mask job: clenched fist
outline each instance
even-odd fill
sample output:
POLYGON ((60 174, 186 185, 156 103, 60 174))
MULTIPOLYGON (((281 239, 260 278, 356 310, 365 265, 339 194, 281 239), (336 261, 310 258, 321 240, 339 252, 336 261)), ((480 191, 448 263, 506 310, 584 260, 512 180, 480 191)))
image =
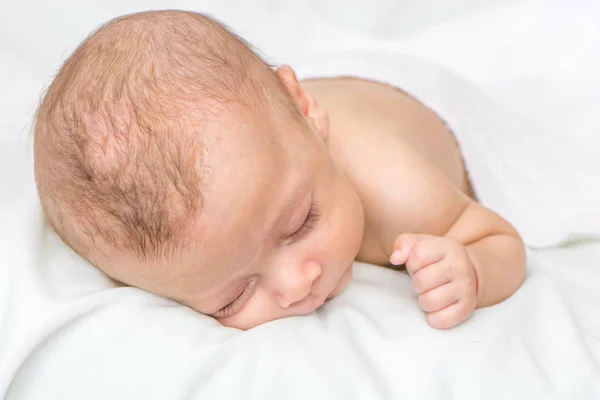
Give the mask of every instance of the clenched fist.
POLYGON ((419 234, 402 234, 396 239, 393 252, 390 258, 390 262, 395 265, 405 264, 406 268, 412 279, 412 285, 419 294, 418 301, 420 307, 427 315, 427 321, 431 327, 442 329, 446 329, 454 327, 468 318, 476 308, 478 284, 476 270, 465 246, 460 242, 450 238, 419 234))

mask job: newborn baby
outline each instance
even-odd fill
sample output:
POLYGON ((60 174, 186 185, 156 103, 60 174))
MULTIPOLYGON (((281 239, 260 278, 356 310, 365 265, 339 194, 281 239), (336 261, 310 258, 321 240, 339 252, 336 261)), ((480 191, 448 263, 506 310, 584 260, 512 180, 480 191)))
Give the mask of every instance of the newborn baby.
POLYGON ((212 19, 191 12, 161 11, 128 15, 109 22, 83 42, 62 67, 42 100, 35 121, 35 175, 42 204, 50 225, 66 244, 114 280, 175 300, 220 321, 223 325, 246 329, 274 319, 310 313, 344 290, 350 281, 353 261, 405 266, 430 326, 449 329, 467 319, 476 308, 494 305, 514 293, 524 279, 525 251, 518 233, 506 220, 477 203, 451 132, 434 113, 398 89, 385 84, 353 78, 319 79, 299 83, 292 69, 284 65, 275 71, 255 54, 246 43, 212 19))

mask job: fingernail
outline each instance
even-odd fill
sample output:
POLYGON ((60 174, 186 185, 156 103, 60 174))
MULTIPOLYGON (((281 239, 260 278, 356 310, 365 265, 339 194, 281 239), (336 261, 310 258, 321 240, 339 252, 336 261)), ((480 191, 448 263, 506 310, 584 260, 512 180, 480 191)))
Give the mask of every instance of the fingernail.
POLYGON ((401 254, 400 250, 395 250, 390 257, 390 260, 391 264, 396 265, 398 265, 402 264, 401 255, 401 254))

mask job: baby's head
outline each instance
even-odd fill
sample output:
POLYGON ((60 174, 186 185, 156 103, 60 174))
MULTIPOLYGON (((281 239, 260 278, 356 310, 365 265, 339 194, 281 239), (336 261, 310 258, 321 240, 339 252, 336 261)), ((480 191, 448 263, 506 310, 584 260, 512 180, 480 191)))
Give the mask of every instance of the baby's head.
POLYGON ((65 243, 115 280, 176 300, 229 325, 245 329, 280 317, 307 314, 344 289, 350 279, 352 262, 360 247, 363 231, 363 211, 357 194, 330 157, 326 145, 329 127, 326 114, 299 85, 293 72, 285 66, 274 72, 239 39, 213 20, 199 14, 177 11, 162 11, 130 15, 109 22, 83 42, 62 67, 44 97, 36 116, 34 145, 36 182, 48 222, 65 243))

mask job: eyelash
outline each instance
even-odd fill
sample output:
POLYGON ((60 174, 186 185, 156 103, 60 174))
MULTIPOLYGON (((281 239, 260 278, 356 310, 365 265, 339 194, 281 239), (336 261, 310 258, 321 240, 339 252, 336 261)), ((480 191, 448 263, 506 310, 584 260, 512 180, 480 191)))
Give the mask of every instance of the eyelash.
POLYGON ((296 240, 300 239, 313 229, 320 216, 318 203, 313 202, 310 207, 309 211, 305 220, 298 230, 289 236, 289 239, 296 240))
POLYGON ((215 313, 211 315, 216 318, 224 318, 232 315, 236 313, 246 302, 252 294, 257 280, 253 280, 245 286, 241 293, 232 301, 224 307, 219 310, 215 313))
MULTIPOLYGON (((213 314, 213 317, 218 318, 224 318, 232 315, 238 311, 245 303, 252 293, 256 281, 253 281, 248 284, 236 298, 224 307, 213 314)), ((305 220, 298 230, 289 236, 290 239, 298 240, 304 236, 313 229, 320 216, 318 203, 313 202, 305 220)))

